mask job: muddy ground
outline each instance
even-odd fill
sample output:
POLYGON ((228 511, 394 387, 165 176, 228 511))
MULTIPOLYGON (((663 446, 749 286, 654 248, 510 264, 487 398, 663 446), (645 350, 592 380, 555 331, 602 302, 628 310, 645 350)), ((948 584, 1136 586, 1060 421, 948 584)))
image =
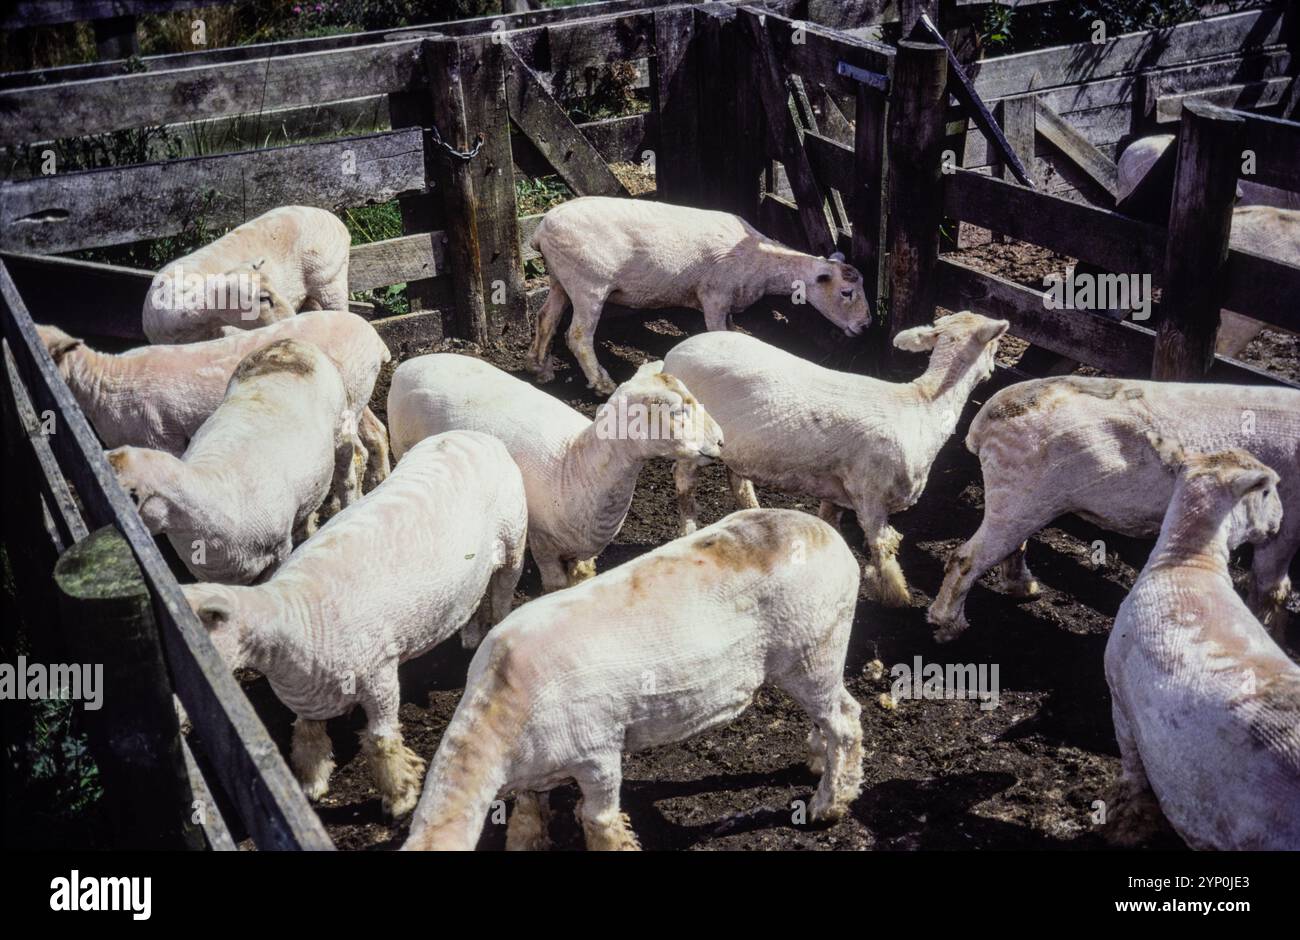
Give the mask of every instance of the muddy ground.
MULTIPOLYGON (((991 576, 973 590, 967 608, 972 628, 953 644, 937 646, 923 617, 942 579, 944 557, 979 526, 982 504, 978 463, 963 447, 966 424, 985 399, 1016 376, 1002 372, 974 394, 958 431, 941 452, 919 505, 891 520, 904 536, 900 559, 914 593, 910 608, 890 610, 861 597, 845 674, 849 689, 863 705, 866 784, 849 817, 832 826, 796 823, 794 806, 809 800, 817 780, 804 766, 805 717, 783 693, 764 688, 748 711, 731 724, 678 744, 626 757, 623 805, 645 849, 1094 849, 1104 847, 1103 828, 1093 823, 1095 801, 1106 800, 1119 770, 1102 655, 1113 616, 1151 546, 1105 533, 1073 518, 1062 519, 1032 540, 1027 556, 1044 590, 1036 600, 1018 602, 990 590, 991 576), (892 685, 889 670, 920 655, 924 662, 997 665, 1000 702, 990 710, 973 701, 901 700, 893 710, 880 704, 892 685), (1107 564, 1095 569, 1090 558, 1096 538, 1106 541, 1107 564), (884 663, 885 674, 873 678, 871 661, 884 663)), ((407 825, 385 822, 357 743, 364 717, 358 712, 328 724, 338 763, 331 791, 317 808, 331 836, 342 849, 393 849, 405 839, 407 825)), ((430 759, 459 699, 469 658, 454 638, 403 669, 403 731, 411 748, 430 759)), ((604 571, 674 538, 676 514, 671 465, 666 460, 645 465, 625 528, 597 562, 604 571)), ((871 360, 812 316, 766 301, 738 318, 738 326, 834 368, 869 369, 871 360)), ((697 314, 607 317, 601 324, 597 353, 617 381, 648 358, 659 358, 684 336, 703 328, 697 314)), ((1030 246, 991 245, 968 252, 968 260, 1017 280, 1041 285, 1042 271, 1061 260, 1030 246)), ((580 849, 583 837, 571 811, 578 793, 572 785, 553 791, 551 834, 556 849, 580 849)), ((561 341, 557 349, 563 365, 547 390, 591 416, 597 404, 561 341)), ((250 698, 286 754, 292 717, 261 679, 246 684, 250 698)), ((723 472, 716 466, 701 474, 700 524, 713 522, 733 509, 723 472)), ((511 336, 486 358, 520 376, 528 336, 511 336)), ((758 489, 761 504, 816 510, 815 501, 758 489)), ((538 574, 530 562, 516 598, 517 604, 540 593, 538 574)), ((505 827, 488 821, 480 847, 502 849, 505 827)), ((862 533, 848 512, 842 531, 860 556, 862 533)), ((1011 365, 1025 349, 1021 342, 1006 342, 1001 363, 1011 365)), ((375 394, 375 408, 383 417, 388 371, 375 394)), ((1179 847, 1171 831, 1152 840, 1150 847, 1179 847)), ((413 345, 393 352, 399 360, 431 350, 413 345)))

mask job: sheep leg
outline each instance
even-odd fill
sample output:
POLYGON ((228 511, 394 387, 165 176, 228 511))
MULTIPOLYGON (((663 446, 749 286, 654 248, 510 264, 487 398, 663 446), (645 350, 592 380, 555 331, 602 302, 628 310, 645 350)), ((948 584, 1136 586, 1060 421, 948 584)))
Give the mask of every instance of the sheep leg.
POLYGON ((550 289, 546 300, 539 314, 536 331, 526 364, 526 368, 535 374, 538 382, 549 382, 554 380, 554 364, 550 357, 550 352, 558 325, 569 301, 568 295, 556 277, 552 274, 549 279, 550 289))
POLYGON ((540 537, 530 534, 531 548, 533 556, 538 568, 542 583, 543 591, 547 593, 565 588, 568 584, 566 567, 562 562, 558 553, 550 548, 540 537))
POLYGON ((1291 580, 1287 573, 1300 541, 1300 519, 1284 516, 1281 531, 1271 540, 1255 548, 1248 601, 1249 607, 1279 645, 1285 647, 1285 634, 1289 617, 1285 604, 1291 589, 1291 580))
POLYGON ((295 527, 291 536, 288 552, 291 552, 293 547, 302 543, 314 535, 318 528, 319 512, 314 510, 304 517, 295 527))
POLYGON ((1000 590, 1010 596, 1028 598, 1040 594, 1040 586, 1027 566, 1026 557, 1027 541, 1024 541, 1000 564, 1000 590))
POLYGON ((368 455, 365 483, 366 489, 372 489, 387 478, 391 470, 388 432, 386 428, 370 408, 366 407, 362 410, 358 423, 358 436, 368 455))
POLYGON ((350 434, 337 444, 335 452, 335 466, 331 488, 332 498, 340 509, 344 509, 356 502, 360 495, 360 488, 358 479, 356 453, 361 446, 355 434, 350 434))
POLYGON ((325 796, 329 789, 329 780, 335 765, 332 752, 332 746, 326 730, 326 722, 319 720, 312 720, 298 717, 293 724, 290 763, 295 775, 308 799, 318 800, 325 796))
POLYGON ((843 817, 861 789, 863 756, 860 705, 844 687, 839 670, 827 669, 825 683, 804 673, 778 680, 777 684, 801 706, 816 725, 808 739, 810 753, 809 768, 822 775, 809 809, 813 820, 836 820, 843 817))
POLYGON ((308 295, 301 310, 319 309, 328 310, 347 310, 349 294, 347 276, 347 266, 345 262, 335 277, 314 296, 308 295), (308 306, 314 303, 315 307, 308 306))
POLYGON ((844 510, 843 508, 827 500, 822 500, 819 506, 818 517, 838 530, 840 525, 844 510))
POLYGON ((869 558, 864 573, 870 594, 887 607, 904 607, 909 605, 911 599, 910 590, 896 557, 902 536, 887 521, 887 517, 879 507, 876 498, 855 498, 855 510, 864 532, 869 558))
POLYGON ((577 809, 577 815, 583 827, 586 845, 588 851, 617 851, 640 850, 640 845, 626 815, 620 811, 621 755, 617 750, 575 774, 582 796, 577 809))
POLYGON ((384 813, 397 819, 411 812, 417 803, 426 766, 425 761, 404 745, 398 719, 400 696, 395 660, 383 678, 369 682, 370 694, 361 701, 369 722, 362 736, 362 750, 368 762, 375 785, 380 794, 384 813))
POLYGON ((524 561, 523 545, 521 543, 515 551, 507 550, 505 563, 490 576, 487 591, 475 615, 460 630, 462 647, 466 649, 476 649, 488 631, 508 615, 512 606, 513 596, 522 572, 524 561))
POLYGON ((550 847, 548 832, 549 818, 549 792, 520 791, 516 795, 514 808, 507 825, 506 842, 506 851, 543 851, 550 847))
POLYGON ((566 341, 571 351, 577 359, 588 381, 588 386, 601 395, 610 396, 617 386, 599 363, 594 349, 594 334, 603 309, 604 298, 576 296, 572 298, 574 310, 570 325, 566 334, 566 341))
POLYGON ((678 460, 674 468, 674 478, 679 514, 679 536, 689 535, 697 530, 698 526, 697 508, 695 496, 695 491, 699 470, 697 463, 694 459, 678 460))
POLYGON ((1016 522, 1009 523, 1006 517, 986 507, 986 512, 980 527, 971 539, 954 551, 947 560, 943 584, 927 613, 927 621, 937 627, 934 635, 937 642, 947 642, 958 637, 969 625, 963 610, 968 593, 976 581, 987 571, 1014 552, 1024 543, 1025 527, 1016 522))
POLYGON ((727 471, 728 482, 735 503, 738 509, 755 509, 760 508, 754 489, 752 481, 738 474, 728 466, 727 471))
POLYGON ((1131 727, 1118 702, 1112 704, 1113 719, 1121 756, 1121 773, 1116 793, 1106 818, 1108 824, 1107 839, 1115 844, 1122 846, 1135 846, 1145 841, 1161 827, 1162 812, 1149 783, 1131 727))
POLYGON ((730 299, 707 298, 702 301, 703 312, 707 330, 712 331, 720 331, 729 329, 730 299))

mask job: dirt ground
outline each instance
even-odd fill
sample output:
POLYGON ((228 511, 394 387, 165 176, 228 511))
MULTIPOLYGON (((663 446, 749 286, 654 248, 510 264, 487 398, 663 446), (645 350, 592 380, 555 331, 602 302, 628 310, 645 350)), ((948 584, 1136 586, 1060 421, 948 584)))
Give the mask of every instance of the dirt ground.
MULTIPOLYGON (((1106 844, 1093 818, 1097 801, 1107 800, 1119 769, 1102 656, 1112 618, 1151 546, 1102 532, 1071 516, 1033 538, 1027 555, 1044 591, 1033 601, 1016 601, 991 591, 989 577, 972 591, 967 608, 972 628, 952 645, 935 645, 923 616, 942 579, 944 557, 978 527, 983 506, 978 463, 962 446, 966 425, 985 399, 1015 377, 1001 372, 973 394, 960 428, 940 454, 919 505, 891 520, 904 536, 900 560, 914 593, 910 608, 889 610, 861 597, 846 669, 847 686, 863 705, 865 785, 849 816, 831 827, 796 820, 797 801, 808 803, 817 780, 804 766, 807 720, 783 693, 765 688, 739 720, 687 741, 626 757, 623 805, 645 849, 1098 849, 1106 844), (926 663, 984 664, 997 668, 1000 704, 988 710, 975 701, 902 699, 891 710, 880 703, 891 687, 890 668, 919 656, 926 663), (1090 558, 1094 539, 1105 540, 1108 563, 1095 569, 1090 558)), ((394 849, 404 840, 408 826, 385 822, 357 742, 364 719, 359 712, 328 723, 338 765, 330 792, 317 808, 330 834, 341 849, 394 849)), ((403 669, 402 729, 411 748, 431 759, 460 696, 469 657, 454 638, 403 669)), ((600 328, 598 354, 617 382, 629 376, 640 362, 660 357, 681 338, 702 328, 698 314, 607 316, 600 328)), ((864 370, 871 361, 810 314, 766 301, 737 319, 740 327, 833 368, 864 370)), ((647 463, 623 531, 597 562, 605 571, 675 537, 676 508, 670 462, 647 463)), ((1041 284, 1042 271, 1060 260, 1031 247, 990 245, 968 252, 968 260, 1023 282, 1041 284)), ((578 790, 571 784, 552 792, 551 836, 556 849, 581 849, 583 836, 572 812, 578 790)), ((591 416, 597 404, 561 341, 557 348, 563 365, 547 391, 591 416)), ((259 678, 246 691, 286 754, 292 716, 259 678)), ((733 509, 721 467, 704 471, 699 496, 701 525, 718 519, 733 509)), ((486 358, 520 376, 527 335, 511 335, 486 358)), ((761 504, 816 510, 815 501, 758 489, 761 504)), ((520 604, 541 590, 530 561, 515 601, 520 604)), ((480 847, 502 849, 505 826, 488 821, 480 847)), ((844 537, 861 557, 862 534, 849 512, 843 526, 844 537)), ((1007 342, 1001 360, 1008 365, 1024 351, 1024 343, 1007 342)), ((382 418, 390 369, 376 391, 374 406, 382 418)), ((1171 831, 1150 842, 1152 848, 1180 847, 1171 831)), ((413 346, 393 351, 399 361, 431 350, 413 346)))

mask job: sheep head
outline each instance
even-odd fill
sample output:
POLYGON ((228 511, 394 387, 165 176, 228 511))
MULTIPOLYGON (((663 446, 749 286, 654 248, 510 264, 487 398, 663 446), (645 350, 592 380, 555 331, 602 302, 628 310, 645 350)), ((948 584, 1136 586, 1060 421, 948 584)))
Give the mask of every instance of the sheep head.
POLYGON ((182 585, 182 590, 190 606, 204 627, 210 640, 225 663, 232 670, 241 668, 247 663, 242 641, 246 628, 240 616, 239 589, 212 583, 182 585))
POLYGON ((132 446, 122 446, 107 452, 106 457, 120 484, 132 499, 143 522, 150 533, 156 535, 166 530, 170 521, 170 501, 158 492, 169 485, 174 474, 174 467, 181 462, 175 457, 162 451, 132 446))
POLYGON ((836 252, 828 258, 813 259, 815 273, 807 286, 807 300, 828 320, 840 328, 849 336, 860 335, 871 323, 871 311, 865 295, 864 282, 860 272, 853 266, 845 262, 843 254, 836 252))
POLYGON ((902 331, 895 336, 893 342, 896 347, 905 351, 920 352, 930 351, 932 363, 960 363, 964 370, 976 369, 978 382, 992 376, 999 339, 1009 328, 1009 321, 992 319, 967 311, 942 316, 933 325, 917 327, 902 331))
POLYGON ((723 440, 721 428, 678 378, 663 372, 662 360, 642 366, 634 376, 616 389, 609 401, 597 409, 596 432, 600 438, 626 440, 645 457, 670 457, 676 459, 693 459, 703 463, 720 457, 723 440))

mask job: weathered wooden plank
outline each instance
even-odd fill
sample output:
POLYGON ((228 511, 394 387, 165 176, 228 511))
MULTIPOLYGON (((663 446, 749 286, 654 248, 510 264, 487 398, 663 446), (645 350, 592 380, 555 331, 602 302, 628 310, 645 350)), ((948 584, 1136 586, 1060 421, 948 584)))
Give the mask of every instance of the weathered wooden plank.
POLYGON ((506 91, 510 117, 571 188, 579 195, 627 196, 627 190, 612 173, 599 154, 546 89, 538 76, 511 47, 506 46, 506 91))
MULTIPOLYGON (((641 113, 621 117, 580 124, 576 127, 590 142, 606 163, 632 162, 637 163, 645 162, 646 151, 659 151, 660 147, 657 127, 647 114, 641 113)), ((694 152, 690 159, 697 160, 700 154, 694 152)))
POLYGON ((353 246, 350 252, 348 275, 350 291, 357 292, 418 280, 441 277, 446 274, 447 234, 440 231, 410 235, 353 246))
POLYGON ((976 89, 985 100, 1047 89, 1057 86, 1133 73, 1141 70, 1185 63, 1283 42, 1283 11, 1278 8, 1240 13, 1182 24, 1167 29, 1125 34, 1103 44, 1082 43, 988 59, 973 65, 976 89))
POLYGON ((223 790, 239 808, 241 818, 260 848, 334 848, 318 819, 230 671, 212 645, 128 497, 117 482, 94 433, 48 355, 6 267, 0 261, 0 321, 21 376, 31 394, 35 409, 53 409, 60 422, 60 432, 51 436, 51 446, 79 496, 89 526, 115 525, 131 545, 152 598, 173 683, 204 749, 211 757, 223 790))
POLYGON ((825 186, 847 193, 852 190, 854 178, 854 149, 813 131, 804 131, 803 141, 810 165, 816 178, 825 186))
POLYGON ((393 199, 399 194, 425 187, 422 134, 417 128, 327 142, 52 176, 0 185, 0 250, 57 252, 133 242, 174 235, 199 222, 211 227, 241 222, 282 204, 307 204, 333 209, 393 199))
POLYGON ((1232 56, 1208 62, 1144 72, 1140 76, 1135 97, 1141 104, 1143 116, 1153 116, 1158 97, 1201 89, 1220 87, 1236 83, 1265 80, 1285 75, 1293 58, 1289 49, 1281 48, 1254 55, 1232 56))
POLYGON ((1223 303, 1224 308, 1300 334, 1300 306, 1296 302, 1300 295, 1300 266, 1245 250, 1231 249, 1228 254, 1226 274, 1228 284, 1223 303))
POLYGON ((757 208, 756 227, 765 234, 788 246, 807 251, 811 250, 806 241, 806 235, 797 206, 792 202, 771 192, 765 192, 762 196, 757 208))
POLYGON ((814 253, 825 255, 835 250, 834 221, 829 217, 826 196, 813 171, 802 141, 802 128, 798 127, 789 106, 788 76, 775 53, 774 33, 790 28, 775 18, 764 19, 746 7, 738 12, 738 23, 752 53, 752 71, 765 116, 768 142, 784 165, 795 195, 804 232, 804 241, 814 253))
POLYGON ((741 6, 740 12, 748 11, 754 17, 762 16, 766 20, 776 59, 788 73, 799 75, 808 83, 818 83, 846 95, 855 95, 858 82, 839 74, 838 65, 843 62, 858 68, 883 75, 888 73, 892 50, 888 46, 855 38, 810 22, 790 19, 758 6, 741 6))
POLYGON ((1165 232, 1161 228, 1106 210, 1037 191, 958 167, 944 178, 943 210, 949 216, 1098 265, 1108 271, 1150 273, 1157 284, 1164 282, 1165 232))
POLYGON ((165 13, 196 8, 210 4, 213 0, 12 0, 12 6, 0 15, 0 29, 7 30, 66 23, 165 13))
POLYGON ((1043 102, 1038 100, 1035 126, 1038 132, 1063 155, 1071 161, 1099 185, 1114 199, 1118 191, 1118 172, 1115 164, 1102 153, 1081 133, 1043 102))
POLYGON ((57 310, 59 326, 75 336, 94 336, 143 340, 140 313, 155 272, 55 256, 4 252, 2 256, 20 293, 25 297, 34 298, 33 305, 39 308, 51 299, 58 299, 49 305, 57 310))
POLYGON ((158 124, 170 124, 281 107, 299 106, 406 90, 417 82, 418 41, 412 41, 159 72, 134 73, 55 85, 0 90, 0 146, 158 124))
POLYGON ((1157 123, 1165 124, 1180 120, 1183 104, 1190 100, 1197 100, 1225 108, 1266 108, 1278 104, 1293 79, 1284 76, 1260 81, 1159 96, 1156 101, 1154 116, 1157 123))
POLYGON ((1226 271, 1233 204, 1246 124, 1239 115, 1193 100, 1184 105, 1184 116, 1178 143, 1177 165, 1169 218, 1165 268, 1166 281, 1157 328, 1157 339, 1151 376, 1159 380, 1190 381, 1201 378, 1213 363, 1221 302, 1227 282, 1226 271))
POLYGON ((182 736, 181 741, 182 754, 195 802, 200 813, 199 820, 210 849, 214 851, 237 851, 238 849, 227 824, 218 807, 211 789, 187 740, 182 736))
MULTIPOLYGON (((853 173, 852 189, 847 190, 851 225, 850 258, 864 276, 863 289, 875 322, 883 322, 888 302, 888 247, 889 151, 887 137, 890 104, 887 98, 862 85, 858 90, 855 102, 853 173)), ((891 62, 888 73, 892 82, 894 68, 891 62)))
MULTIPOLYGON (((828 207, 832 229, 847 232, 851 231, 851 223, 844 200, 845 186, 832 186, 825 177, 818 174, 807 144, 809 135, 821 135, 821 129, 818 117, 806 89, 806 84, 801 77, 796 75, 789 78, 791 111, 797 127, 802 129, 805 154, 813 168, 815 178, 821 183, 823 191, 827 193, 828 207)), ((841 182, 851 181, 851 170, 841 178, 841 182)), ((850 169, 852 163, 841 163, 845 169, 850 169)))

